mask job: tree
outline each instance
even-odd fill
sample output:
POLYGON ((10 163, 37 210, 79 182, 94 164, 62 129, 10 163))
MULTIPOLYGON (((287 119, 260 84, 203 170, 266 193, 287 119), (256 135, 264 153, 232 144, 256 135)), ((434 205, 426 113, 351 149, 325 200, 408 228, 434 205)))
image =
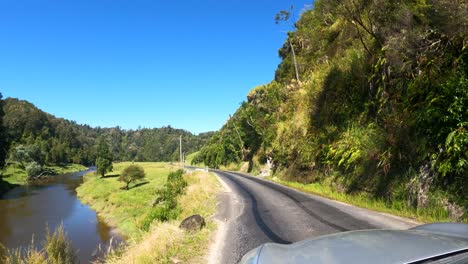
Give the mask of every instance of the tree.
POLYGON ((10 159, 13 161, 17 162, 22 169, 26 169, 26 165, 25 164, 30 162, 33 161, 30 156, 28 148, 23 145, 19 145, 14 148, 13 149, 10 155, 10 159))
POLYGON ((3 117, 4 115, 2 98, 2 94, 0 92, 0 169, 2 169, 4 167, 5 163, 5 159, 7 154, 7 150, 8 146, 7 145, 6 135, 5 131, 6 132, 5 128, 3 124, 3 117))
POLYGON ((108 172, 112 171, 113 168, 112 163, 112 156, 110 152, 109 147, 107 143, 104 138, 100 138, 99 141, 97 149, 97 160, 96 158, 97 173, 101 175, 101 177, 105 177, 103 176, 108 172))
POLYGON ((119 178, 119 181, 125 182, 126 184, 126 190, 130 189, 129 188, 129 184, 132 182, 143 179, 145 177, 145 173, 143 168, 141 166, 137 165, 130 165, 124 169, 119 178))
MULTIPOLYGON (((282 10, 278 13, 275 16, 275 23, 278 24, 282 21, 288 24, 289 25, 291 25, 290 19, 292 11, 293 11, 293 5, 292 7, 291 5, 290 10, 286 11, 287 10, 282 10)), ((288 36, 287 40, 292 52, 294 66, 296 81, 300 83, 299 75, 298 66, 296 58, 296 55, 293 44, 289 36, 288 36)))

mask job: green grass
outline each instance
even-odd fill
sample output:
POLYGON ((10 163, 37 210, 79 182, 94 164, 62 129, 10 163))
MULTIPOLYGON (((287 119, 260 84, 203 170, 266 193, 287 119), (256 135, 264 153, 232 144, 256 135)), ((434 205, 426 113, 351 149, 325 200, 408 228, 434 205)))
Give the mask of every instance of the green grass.
POLYGON ((191 165, 191 163, 194 158, 199 152, 195 152, 193 153, 192 153, 186 156, 185 163, 187 165, 191 165))
POLYGON ((141 231, 137 226, 139 218, 146 214, 154 198, 156 189, 162 187, 166 180, 167 174, 172 170, 176 170, 177 167, 165 163, 143 162, 123 162, 119 163, 114 163, 114 168, 113 172, 106 174, 106 177, 102 178, 94 173, 90 173, 85 176, 85 181, 77 190, 78 197, 84 202, 88 204, 110 223, 111 225, 116 226, 121 234, 128 237, 137 237, 141 236, 141 231), (122 182, 118 181, 118 177, 121 171, 130 164, 136 164, 141 166, 145 169, 146 177, 141 181, 130 184, 128 191, 121 188, 126 185, 122 182))
POLYGON ((126 237, 129 246, 122 250, 108 256, 107 262, 114 263, 170 263, 172 257, 181 260, 185 263, 205 263, 204 256, 213 233, 216 228, 216 223, 209 217, 215 214, 217 201, 216 196, 221 187, 213 174, 202 172, 195 173, 183 176, 188 183, 183 195, 178 198, 178 202, 181 212, 178 218, 172 221, 166 222, 153 221, 148 232, 144 231, 141 224, 153 207, 152 203, 156 196, 156 190, 162 187, 166 181, 170 171, 177 171, 178 167, 167 163, 145 162, 123 162, 114 164, 114 171, 101 178, 93 173, 87 174, 84 183, 77 189, 78 197, 98 212, 100 216, 111 225, 117 228, 118 232, 126 237), (124 183, 118 181, 118 175, 129 164, 137 164, 144 168, 146 175, 144 180, 130 185, 130 190, 123 190, 124 183), (207 224, 206 228, 198 232, 192 233, 185 232, 178 228, 181 221, 192 214, 199 214, 206 218, 207 224))
POLYGON ((203 162, 195 164, 192 164, 192 160, 199 154, 199 151, 192 153, 186 156, 185 164, 186 166, 190 166, 205 167, 206 166, 203 162))
MULTIPOLYGON (((304 192, 313 194, 350 204, 360 207, 399 216, 413 219, 422 222, 449 222, 454 221, 449 218, 448 213, 443 207, 433 207, 422 209, 415 209, 414 207, 408 206, 405 201, 394 201, 390 203, 386 201, 372 197, 368 194, 363 193, 353 194, 348 194, 343 192, 339 192, 333 189, 329 184, 319 183, 314 183, 306 184, 295 182, 282 180, 276 177, 268 177, 268 179, 278 183, 304 192)), ((466 218, 461 221, 464 222, 468 222, 466 218)))
MULTIPOLYGON (((11 164, 5 167, 3 173, 3 180, 11 184, 15 184, 22 185, 26 183, 27 179, 27 175, 25 170, 21 168, 16 164, 11 164)), ((75 172, 85 170, 88 168, 84 166, 77 164, 68 164, 64 165, 45 165, 45 169, 49 170, 54 171, 55 174, 62 174, 75 172)))

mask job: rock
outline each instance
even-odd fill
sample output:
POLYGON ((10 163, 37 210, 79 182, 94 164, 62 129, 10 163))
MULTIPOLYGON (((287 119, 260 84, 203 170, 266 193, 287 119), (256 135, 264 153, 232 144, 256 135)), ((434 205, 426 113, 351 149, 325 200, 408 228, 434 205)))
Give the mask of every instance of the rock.
POLYGON ((183 220, 179 227, 188 231, 192 231, 201 230, 205 225, 205 219, 201 216, 197 214, 195 214, 183 220))

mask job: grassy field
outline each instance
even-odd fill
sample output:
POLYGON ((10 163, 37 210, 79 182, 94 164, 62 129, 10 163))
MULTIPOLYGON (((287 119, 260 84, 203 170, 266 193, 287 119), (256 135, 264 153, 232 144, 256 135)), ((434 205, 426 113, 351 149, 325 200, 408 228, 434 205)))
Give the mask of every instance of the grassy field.
POLYGON ((195 152, 193 153, 192 153, 186 156, 185 163, 187 165, 191 165, 191 163, 194 158, 199 152, 195 152))
MULTIPOLYGON (((18 166, 17 164, 11 164, 6 167, 3 171, 3 180, 11 184, 17 184, 21 185, 26 183, 27 177, 26 171, 18 166)), ((85 166, 77 164, 68 164, 61 166, 56 165, 50 166, 46 165, 44 169, 54 171, 55 174, 62 174, 80 171, 88 169, 85 166)))
MULTIPOLYGON (((288 186, 301 191, 313 194, 365 208, 381 212, 413 219, 422 222, 430 223, 431 222, 449 222, 454 221, 449 218, 448 212, 444 209, 440 207, 434 208, 416 209, 407 205, 406 201, 393 201, 392 204, 381 199, 377 199, 365 194, 347 194, 343 192, 339 192, 331 188, 329 184, 317 183, 304 184, 296 182, 282 180, 276 177, 269 177, 268 179, 283 185, 288 186)), ((467 218, 460 220, 463 222, 468 222, 467 218)))
POLYGON ((205 263, 204 256, 212 235, 217 225, 209 218, 216 213, 216 196, 221 187, 215 176, 209 173, 199 172, 183 176, 189 184, 182 196, 177 199, 182 212, 176 220, 162 223, 155 220, 152 224, 148 232, 143 231, 140 224, 146 217, 151 210, 156 194, 156 190, 162 187, 166 181, 168 173, 179 168, 167 163, 154 163, 150 162, 134 163, 142 166, 146 173, 146 178, 142 181, 130 185, 130 191, 122 190, 124 183, 118 181, 118 174, 132 162, 126 162, 114 164, 114 172, 108 174, 105 178, 101 178, 93 173, 86 175, 85 182, 77 189, 78 195, 82 201, 90 205, 109 223, 118 229, 119 233, 125 236, 129 245, 123 251, 109 256, 106 262, 113 263, 168 263, 179 260, 185 263, 205 263), (207 221, 207 226, 201 232, 189 233, 185 232, 178 228, 181 221, 192 214, 201 214, 207 221))

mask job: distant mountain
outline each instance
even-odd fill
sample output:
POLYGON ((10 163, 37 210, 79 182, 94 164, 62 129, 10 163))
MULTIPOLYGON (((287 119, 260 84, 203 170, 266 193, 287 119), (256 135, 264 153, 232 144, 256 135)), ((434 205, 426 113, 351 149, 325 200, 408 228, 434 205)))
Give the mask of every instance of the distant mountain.
POLYGON ((39 109, 30 102, 13 98, 7 98, 1 102, 5 113, 3 120, 6 132, 6 139, 9 144, 10 149, 18 145, 33 146, 40 149, 45 155, 46 162, 50 164, 68 163, 72 162, 87 165, 95 164, 96 152, 95 146, 98 138, 103 137, 108 143, 112 152, 114 160, 119 161, 174 161, 179 159, 179 136, 183 136, 183 151, 188 154, 198 151, 212 136, 213 132, 202 133, 195 135, 185 130, 166 127, 149 129, 125 130, 119 127, 109 128, 94 128, 87 125, 80 125, 75 122, 56 117, 39 109))

